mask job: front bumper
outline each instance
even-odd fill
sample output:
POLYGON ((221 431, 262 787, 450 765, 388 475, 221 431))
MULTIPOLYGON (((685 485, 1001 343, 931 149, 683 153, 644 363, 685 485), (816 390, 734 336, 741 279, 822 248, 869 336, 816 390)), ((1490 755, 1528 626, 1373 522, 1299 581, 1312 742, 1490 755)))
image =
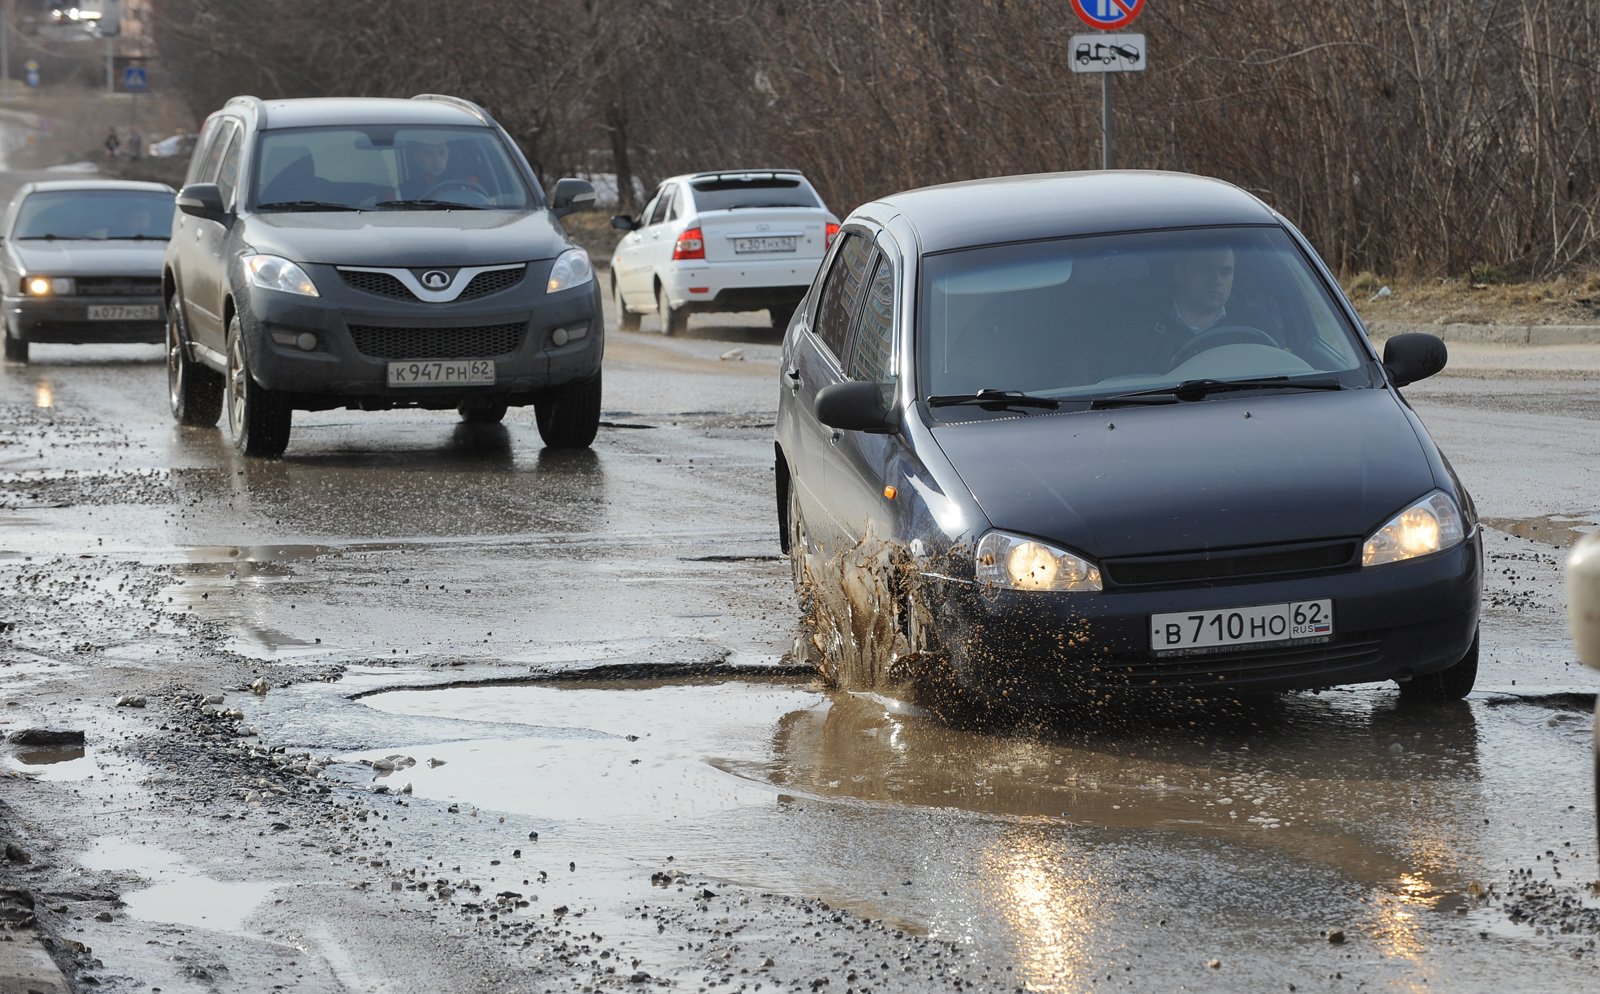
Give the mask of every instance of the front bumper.
POLYGON ((387 298, 348 287, 331 267, 307 267, 322 296, 310 297, 246 286, 236 298, 252 376, 263 386, 288 396, 296 406, 312 409, 341 405, 449 407, 468 399, 504 399, 513 404, 526 403, 542 391, 592 377, 599 371, 604 347, 604 327, 597 283, 552 294, 544 291, 545 270, 533 265, 519 286, 474 300, 439 303, 387 298), (387 373, 391 361, 486 359, 494 361, 494 384, 431 386, 390 386, 387 373))
POLYGON ((163 342, 165 333, 164 309, 159 296, 116 296, 10 297, 4 298, 5 317, 12 336, 24 342, 51 344, 122 344, 163 342), (155 315, 135 318, 133 314, 155 315))
POLYGON ((1281 691, 1410 678, 1443 669, 1459 661, 1469 649, 1478 624, 1481 583, 1481 533, 1475 530, 1468 540, 1450 551, 1417 561, 1317 575, 1151 589, 1113 589, 1089 594, 1043 594, 1004 590, 980 591, 972 584, 924 576, 932 610, 946 622, 940 629, 958 633, 947 648, 963 683, 979 693, 1021 703, 1063 702, 1113 691, 1281 691), (1333 601, 1334 635, 1322 641, 1231 648, 1206 654, 1159 654, 1151 650, 1151 615, 1225 609, 1326 598, 1333 601))

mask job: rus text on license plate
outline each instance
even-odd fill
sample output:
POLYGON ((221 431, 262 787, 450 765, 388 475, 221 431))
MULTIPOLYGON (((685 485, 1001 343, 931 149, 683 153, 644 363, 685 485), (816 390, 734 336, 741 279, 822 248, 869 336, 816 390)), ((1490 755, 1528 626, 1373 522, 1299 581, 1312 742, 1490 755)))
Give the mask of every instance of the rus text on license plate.
POLYGON ((735 253, 780 252, 795 252, 797 248, 797 236, 766 236, 764 237, 749 237, 733 239, 735 253))
POLYGON ((496 381, 494 360, 482 359, 465 360, 414 360, 389 362, 387 369, 388 385, 392 387, 414 387, 476 385, 493 385, 496 381))
POLYGON ((1151 647, 1153 652, 1214 652, 1237 646, 1331 639, 1333 632, 1332 601, 1324 599, 1216 610, 1155 614, 1151 616, 1151 647))
POLYGON ((151 304, 126 305, 118 304, 103 304, 101 305, 89 305, 87 309, 87 318, 92 321, 152 321, 161 319, 161 304, 151 304))

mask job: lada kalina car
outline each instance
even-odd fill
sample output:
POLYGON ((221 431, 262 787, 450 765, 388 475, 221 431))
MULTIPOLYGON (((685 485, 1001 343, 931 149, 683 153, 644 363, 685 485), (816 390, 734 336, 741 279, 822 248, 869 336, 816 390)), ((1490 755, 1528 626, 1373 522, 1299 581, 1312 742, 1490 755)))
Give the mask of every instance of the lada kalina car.
POLYGON ((161 183, 102 179, 45 180, 24 185, 7 207, 0 228, 0 281, 3 285, 4 357, 11 362, 28 362, 30 343, 160 343, 164 334, 160 273, 173 215, 174 190, 161 183))
POLYGON ((1473 688, 1477 667, 1482 533, 1471 499, 1399 390, 1444 367, 1444 342, 1427 334, 1394 336, 1378 355, 1348 301, 1305 237, 1263 201, 1221 181, 1167 172, 1100 172, 991 179, 905 192, 863 205, 850 215, 783 342, 776 435, 777 513, 807 616, 798 647, 844 684, 948 685, 957 700, 1043 706, 1136 692, 1275 691, 1394 680, 1407 699, 1459 699, 1473 688))
POLYGON ((419 408, 456 410, 467 421, 499 422, 511 406, 534 405, 539 433, 547 446, 578 449, 592 444, 599 423, 603 324, 600 295, 587 254, 568 238, 557 218, 593 204, 593 186, 581 179, 560 179, 548 199, 515 142, 480 106, 453 97, 425 95, 411 99, 337 98, 275 100, 235 97, 205 122, 181 189, 165 271, 169 400, 174 418, 186 425, 214 425, 224 406, 234 445, 245 454, 276 457, 288 446, 293 410, 419 408))
POLYGON ((767 310, 774 330, 786 330, 795 307, 809 286, 839 223, 806 178, 794 169, 708 172, 672 177, 662 183, 639 217, 613 216, 612 226, 626 232, 615 250, 610 265, 612 290, 622 330, 639 330, 641 314, 656 313, 663 334, 682 334, 692 313, 767 310))

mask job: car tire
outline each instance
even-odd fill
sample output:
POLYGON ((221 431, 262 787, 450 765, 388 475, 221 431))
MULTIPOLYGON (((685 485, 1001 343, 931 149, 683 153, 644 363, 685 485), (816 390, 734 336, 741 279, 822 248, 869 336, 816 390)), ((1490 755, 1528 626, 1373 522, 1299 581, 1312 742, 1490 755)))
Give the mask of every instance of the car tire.
POLYGON ((815 624, 810 582, 805 559, 808 548, 808 537, 798 499, 796 485, 791 474, 786 487, 786 511, 784 524, 792 578, 798 610, 798 627, 791 653, 792 663, 821 670, 824 660, 813 639, 815 624))
POLYGON ((602 379, 601 372, 597 371, 592 377, 549 391, 535 402, 536 421, 540 436, 546 447, 557 449, 578 449, 590 447, 597 434, 601 409, 602 379))
POLYGON ((286 450, 291 430, 292 410, 275 392, 256 384, 249 370, 247 353, 239 320, 236 315, 229 323, 227 339, 227 374, 225 378, 225 406, 235 449, 244 455, 269 458, 279 456, 286 450))
POLYGON ((629 310, 623 300, 617 280, 613 278, 611 282, 613 298, 617 312, 617 326, 619 331, 636 332, 640 330, 642 316, 629 310))
POLYGON ((489 424, 502 422, 508 410, 508 403, 504 400, 491 401, 488 405, 470 405, 466 402, 462 402, 458 407, 458 412, 462 420, 469 423, 482 424, 489 424))
POLYGON ((167 303, 166 341, 167 379, 169 391, 169 407, 174 418, 181 426, 214 427, 217 423, 223 407, 224 379, 214 371, 198 364, 189 357, 187 347, 188 336, 179 300, 175 294, 167 303))
POLYGON ((1476 631, 1471 645, 1460 661, 1442 670, 1414 677, 1399 684, 1402 700, 1429 703, 1454 701, 1464 698, 1472 691, 1477 674, 1479 659, 1479 636, 1476 631))
POLYGON ((664 287, 658 286, 656 291, 657 313, 661 326, 662 333, 669 336, 679 335, 687 330, 688 315, 685 310, 672 308, 668 299, 664 287))
POLYGON ((7 322, 4 329, 4 361, 25 364, 29 361, 29 343, 12 335, 9 322, 7 322))
POLYGON ((797 305, 784 305, 768 308, 772 330, 781 334, 786 333, 797 305))

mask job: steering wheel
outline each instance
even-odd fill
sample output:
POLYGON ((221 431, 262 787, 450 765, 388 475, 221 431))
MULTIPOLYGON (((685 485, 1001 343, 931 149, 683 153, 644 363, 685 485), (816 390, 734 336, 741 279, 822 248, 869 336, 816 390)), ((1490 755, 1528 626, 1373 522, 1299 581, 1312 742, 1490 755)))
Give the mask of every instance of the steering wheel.
POLYGON ((1282 349, 1282 345, 1268 333, 1250 325, 1225 325, 1211 328, 1195 336, 1176 352, 1169 364, 1169 370, 1177 367, 1202 352, 1228 344, 1260 344, 1282 349))
POLYGON ((488 203, 489 197, 477 183, 467 179, 446 179, 431 187, 422 194, 419 199, 440 199, 438 195, 446 192, 457 191, 474 196, 476 202, 488 203))

